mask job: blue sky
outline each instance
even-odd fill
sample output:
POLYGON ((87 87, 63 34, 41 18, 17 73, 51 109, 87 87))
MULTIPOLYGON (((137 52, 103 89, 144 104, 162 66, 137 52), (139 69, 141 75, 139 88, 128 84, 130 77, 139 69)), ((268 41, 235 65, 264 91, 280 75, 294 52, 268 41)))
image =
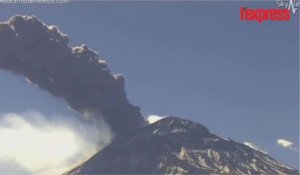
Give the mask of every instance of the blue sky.
MULTIPOLYGON (((253 143, 265 150, 273 157, 294 167, 298 167, 299 161, 299 67, 299 11, 289 22, 264 22, 260 24, 255 22, 239 21, 239 6, 246 6, 254 8, 275 8, 275 1, 267 3, 257 2, 203 2, 79 2, 61 5, 0 5, 0 20, 5 21, 14 14, 35 15, 47 24, 57 25, 61 31, 69 35, 71 46, 86 44, 100 53, 108 63, 113 73, 122 73, 126 79, 126 88, 129 100, 134 104, 141 106, 144 115, 156 114, 161 115, 173 115, 200 122, 209 128, 213 132, 221 136, 229 137, 240 142, 248 141, 253 143), (281 138, 293 141, 297 150, 289 150, 276 145, 276 140, 281 138)), ((0 70, 0 113, 19 112, 30 110, 36 110, 48 114, 54 113, 71 114, 62 100, 52 97, 46 92, 41 91, 25 82, 23 78, 5 72, 0 70)))

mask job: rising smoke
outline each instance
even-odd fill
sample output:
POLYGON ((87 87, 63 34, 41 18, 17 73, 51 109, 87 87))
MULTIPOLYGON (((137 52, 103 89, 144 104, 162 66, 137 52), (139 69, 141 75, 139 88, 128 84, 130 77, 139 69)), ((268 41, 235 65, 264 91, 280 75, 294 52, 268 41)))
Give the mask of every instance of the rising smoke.
POLYGON ((68 45, 68 38, 65 34, 61 33, 57 27, 53 26, 48 26, 35 17, 31 16, 14 16, 4 23, 0 23, 0 69, 8 70, 16 74, 24 75, 26 79, 40 88, 47 91, 54 96, 64 98, 69 106, 76 111, 85 115, 93 120, 97 120, 103 118, 110 126, 115 135, 127 134, 144 125, 146 125, 139 108, 130 104, 126 96, 124 78, 122 75, 115 75, 111 74, 105 61, 101 59, 97 53, 89 48, 85 45, 74 47, 68 45))

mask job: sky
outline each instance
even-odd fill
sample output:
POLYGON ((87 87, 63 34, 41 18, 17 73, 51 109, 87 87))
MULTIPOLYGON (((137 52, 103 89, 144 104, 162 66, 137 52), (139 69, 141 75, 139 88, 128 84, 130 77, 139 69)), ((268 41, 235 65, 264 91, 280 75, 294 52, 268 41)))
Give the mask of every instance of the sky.
MULTIPOLYGON (((94 50, 98 51, 107 62, 113 73, 120 73, 125 76, 127 96, 132 104, 140 106, 144 115, 176 116, 202 123, 212 132, 223 137, 227 137, 240 142, 252 143, 269 154, 276 159, 298 169, 299 160, 299 12, 292 16, 291 21, 279 22, 269 21, 261 23, 245 21, 240 21, 240 7, 245 6, 255 8, 275 8, 275 2, 216 1, 212 2, 202 1, 198 2, 108 2, 82 1, 65 4, 40 5, 36 4, 30 5, 19 4, 15 5, 0 4, 0 22, 5 21, 15 14, 34 15, 47 24, 56 25, 64 33, 68 34, 72 46, 86 44, 94 50), (282 140, 293 142, 287 146, 282 140)), ((38 111, 48 116, 54 114, 75 115, 67 106, 62 99, 52 97, 46 92, 40 90, 26 82, 23 78, 4 71, 0 71, 0 113, 20 113, 28 111, 38 111)))

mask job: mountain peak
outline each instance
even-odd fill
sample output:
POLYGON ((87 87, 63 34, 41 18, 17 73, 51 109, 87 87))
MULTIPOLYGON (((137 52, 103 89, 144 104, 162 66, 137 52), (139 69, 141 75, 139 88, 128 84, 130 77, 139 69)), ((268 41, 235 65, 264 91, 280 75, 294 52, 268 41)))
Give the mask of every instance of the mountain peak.
POLYGON ((162 119, 148 126, 148 129, 146 126, 146 131, 147 129, 151 130, 151 129, 155 131, 151 132, 156 135, 158 134, 160 135, 179 134, 195 134, 199 136, 207 135, 209 132, 209 131, 206 127, 199 123, 183 119, 182 119, 178 117, 171 116, 162 119))

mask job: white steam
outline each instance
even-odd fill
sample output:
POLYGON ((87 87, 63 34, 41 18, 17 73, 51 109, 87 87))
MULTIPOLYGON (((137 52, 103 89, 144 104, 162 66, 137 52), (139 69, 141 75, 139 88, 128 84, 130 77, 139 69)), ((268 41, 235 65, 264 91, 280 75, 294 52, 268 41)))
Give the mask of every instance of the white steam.
POLYGON ((297 148, 294 147, 294 143, 286 139, 278 139, 277 141, 277 145, 284 148, 291 150, 295 150, 296 152, 297 148))
POLYGON ((147 119, 148 123, 151 124, 156 122, 166 117, 155 115, 149 115, 147 119))
POLYGON ((89 123, 84 123, 76 119, 67 120, 60 116, 45 117, 44 115, 37 112, 28 112, 24 113, 12 113, 2 114, 0 117, 0 170, 1 174, 23 175, 27 174, 36 175, 54 175, 61 174, 66 171, 84 161, 90 157, 95 153, 108 144, 112 136, 110 131, 106 125, 104 124, 100 127, 95 124, 89 123))

